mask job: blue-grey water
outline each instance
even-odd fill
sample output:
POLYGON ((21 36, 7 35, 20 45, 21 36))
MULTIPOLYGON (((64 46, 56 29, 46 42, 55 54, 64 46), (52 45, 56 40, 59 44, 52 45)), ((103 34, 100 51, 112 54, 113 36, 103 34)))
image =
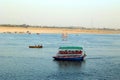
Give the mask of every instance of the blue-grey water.
POLYGON ((67 40, 62 41, 61 34, 38 34, 40 35, 34 34, 9 34, 1 33, 0 36, 0 80, 120 80, 120 34, 69 34, 67 40), (86 52, 87 56, 84 61, 80 62, 75 62, 71 61, 67 62, 68 61, 54 61, 52 57, 52 56, 56 55, 57 51, 60 46, 82 46, 86 52), (38 45, 36 44, 40 44, 44 45, 42 49, 33 49, 27 47, 30 45, 38 45))

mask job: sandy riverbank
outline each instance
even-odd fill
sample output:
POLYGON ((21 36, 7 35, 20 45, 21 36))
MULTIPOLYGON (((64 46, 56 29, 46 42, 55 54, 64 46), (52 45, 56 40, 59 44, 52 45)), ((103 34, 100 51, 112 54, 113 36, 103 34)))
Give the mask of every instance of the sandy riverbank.
POLYGON ((8 27, 0 26, 0 33, 27 33, 31 34, 32 33, 58 33, 62 34, 60 33, 74 34, 86 33, 93 34, 120 34, 120 30, 96 30, 92 29, 94 30, 82 29, 74 29, 60 28, 38 28, 30 27, 26 28, 22 27, 8 27))

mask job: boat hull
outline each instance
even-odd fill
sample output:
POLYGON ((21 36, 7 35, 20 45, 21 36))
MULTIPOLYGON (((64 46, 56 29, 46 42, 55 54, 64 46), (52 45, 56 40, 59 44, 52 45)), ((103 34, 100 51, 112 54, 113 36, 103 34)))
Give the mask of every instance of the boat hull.
POLYGON ((29 46, 29 48, 44 48, 41 46, 29 46))
POLYGON ((67 58, 57 57, 52 57, 56 60, 67 61, 83 61, 84 59, 84 57, 80 57, 74 58, 75 57, 71 58, 67 58))

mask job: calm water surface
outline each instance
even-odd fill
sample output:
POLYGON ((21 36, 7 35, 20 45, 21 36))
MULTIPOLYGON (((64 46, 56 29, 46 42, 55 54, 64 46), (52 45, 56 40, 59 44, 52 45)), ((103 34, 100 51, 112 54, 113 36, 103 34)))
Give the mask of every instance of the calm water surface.
POLYGON ((68 35, 68 37, 66 41, 62 41, 61 36, 61 34, 38 34, 40 35, 32 34, 2 34, 1 32, 0 37, 0 80, 120 80, 120 34, 116 34, 112 35, 112 34, 107 35, 103 34, 102 35, 98 34, 72 34, 68 35), (87 56, 83 62, 79 62, 55 61, 53 60, 52 56, 56 55, 57 51, 60 46, 81 46, 85 49, 87 56), (43 44, 44 48, 40 49, 31 49, 27 47, 30 45, 36 45, 38 44, 43 44))

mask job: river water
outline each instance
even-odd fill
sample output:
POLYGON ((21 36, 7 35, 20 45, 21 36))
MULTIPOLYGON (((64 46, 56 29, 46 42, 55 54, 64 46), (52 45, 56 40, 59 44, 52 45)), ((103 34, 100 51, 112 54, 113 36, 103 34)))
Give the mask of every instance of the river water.
POLYGON ((69 34, 66 40, 62 40, 62 35, 60 34, 38 34, 40 35, 34 34, 13 34, 1 33, 0 36, 0 80, 120 80, 120 34, 69 34), (60 46, 82 46, 84 49, 87 55, 84 61, 80 62, 66 61, 57 61, 53 60, 52 56, 55 56, 60 46), (38 49, 32 49, 27 46, 32 45, 37 45, 42 43, 43 47, 44 48, 38 49))

